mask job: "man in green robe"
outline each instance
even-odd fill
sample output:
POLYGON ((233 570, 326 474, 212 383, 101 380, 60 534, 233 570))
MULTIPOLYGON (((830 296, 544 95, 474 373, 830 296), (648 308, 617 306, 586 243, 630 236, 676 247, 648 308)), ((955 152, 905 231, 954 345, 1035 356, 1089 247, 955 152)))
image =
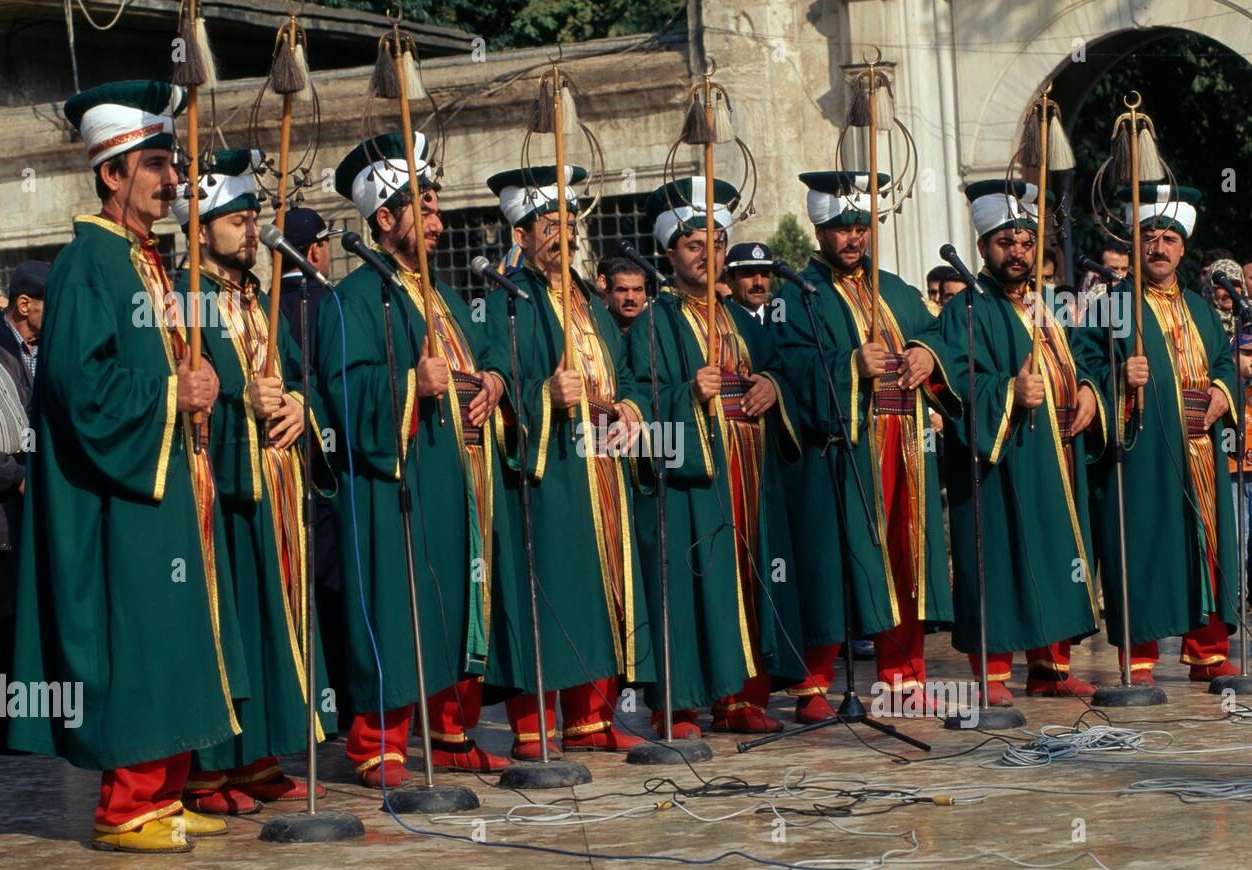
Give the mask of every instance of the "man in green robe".
POLYGON ((172 161, 173 117, 184 106, 183 90, 160 81, 126 81, 94 87, 67 100, 65 116, 82 135, 92 161, 101 211, 74 219, 75 238, 58 256, 48 281, 33 418, 38 448, 30 453, 25 498, 14 673, 9 686, 47 683, 62 687, 62 709, 12 719, 10 745, 19 750, 60 755, 76 766, 104 771, 92 845, 99 849, 144 852, 188 851, 187 834, 222 834, 226 823, 185 810, 180 800, 194 750, 211 747, 241 732, 232 700, 249 696, 208 452, 193 450, 191 414, 213 410, 219 379, 207 360, 192 371, 185 328, 151 226, 168 213, 177 178, 172 161))
POLYGON ((480 749, 466 733, 478 721, 496 601, 514 575, 511 523, 497 521, 495 506, 504 503, 500 464, 491 436, 504 381, 485 369, 491 357, 482 326, 457 291, 434 280, 427 312, 418 281, 418 238, 432 259, 442 228, 433 169, 428 162, 426 138, 418 133, 413 157, 408 156, 400 133, 367 139, 346 155, 336 169, 335 188, 366 217, 379 256, 397 273, 405 291, 391 293, 391 327, 402 418, 394 418, 387 361, 380 276, 366 265, 354 270, 319 307, 313 352, 325 410, 340 440, 334 453, 339 481, 335 507, 343 567, 349 703, 354 714, 346 749, 364 785, 393 787, 411 776, 405 765, 414 706, 419 700, 408 578, 399 506, 401 475, 412 494, 411 526, 433 757, 424 762, 446 770, 491 771, 507 766, 507 760, 480 749), (420 182, 415 195, 409 185, 409 159, 420 182), (396 452, 396 429, 401 426, 403 450, 396 452))
MULTIPOLYGON (((1112 319, 1120 384, 1115 433, 1124 446, 1124 480, 1132 682, 1152 686, 1160 638, 1182 635, 1181 662, 1190 665, 1190 678, 1198 682, 1239 672, 1228 660, 1229 634, 1238 619, 1238 550, 1227 463, 1221 452, 1219 421, 1226 419, 1231 427, 1235 374, 1227 337, 1213 308, 1198 293, 1181 287, 1176 271, 1195 223, 1198 189, 1146 182, 1140 188, 1140 215, 1132 215, 1129 188, 1120 192, 1126 200, 1126 222, 1140 221, 1143 282, 1143 355, 1135 356, 1133 289, 1128 281, 1110 289, 1106 310, 1123 315, 1112 319)), ((1108 448, 1093 469, 1093 512, 1097 526, 1110 642, 1120 646, 1123 636, 1119 531, 1114 449, 1108 448)), ((1098 383, 1111 403, 1107 323, 1083 331, 1098 383)))
MULTIPOLYGON (((797 576, 782 485, 781 462, 798 459, 797 432, 789 414, 792 403, 772 334, 741 306, 716 296, 712 313, 715 362, 709 365, 708 269, 721 274, 737 191, 729 182, 714 180, 714 245, 710 264, 706 255, 706 180, 695 177, 674 181, 651 193, 645 208, 655 236, 673 267, 677 292, 661 295, 654 303, 659 424, 651 432, 644 494, 636 498, 636 518, 654 649, 664 644, 659 560, 668 558, 671 680, 675 738, 700 738, 697 708, 712 704, 714 732, 763 733, 782 730, 782 723, 767 713, 772 677, 787 686, 803 675, 797 576), (660 551, 657 498, 650 484, 658 463, 667 463, 666 553, 660 551)), ((641 392, 652 393, 648 314, 629 333, 628 356, 641 392)), ((654 729, 664 735, 660 698, 650 694, 654 729)))
MULTIPOLYGON (((497 173, 486 182, 498 197, 524 261, 510 276, 531 298, 516 304, 521 394, 515 392, 509 365, 509 326, 506 291, 496 291, 486 300, 489 345, 498 352, 490 366, 506 380, 510 413, 528 432, 527 468, 513 470, 530 475, 544 675, 547 739, 555 736, 554 694, 559 689, 563 714, 563 747, 568 750, 625 751, 641 741, 613 727, 620 677, 631 683, 651 681, 653 669, 626 460, 615 454, 617 443, 599 444, 599 434, 615 422, 642 423, 644 401, 627 366, 623 337, 605 306, 571 273, 568 304, 573 347, 566 348, 559 234, 565 232, 570 250, 575 250, 576 185, 587 177, 582 167, 564 166, 569 221, 560 227, 556 166, 540 166, 497 173)), ((515 738, 513 756, 520 759, 539 759, 543 747, 533 665, 518 674, 530 694, 508 701, 507 710, 515 738)), ((534 663, 529 594, 522 582, 520 599, 502 609, 511 623, 507 633, 521 660, 534 663)))
MULTIPOLYGON (((879 294, 874 297, 869 256, 871 209, 868 172, 805 172, 799 177, 808 187, 807 208, 819 247, 802 276, 818 291, 807 301, 801 288, 786 283, 780 291, 779 345, 785 373, 799 396, 804 460, 789 476, 795 538, 803 602, 808 679, 790 691, 798 696, 796 716, 800 722, 816 721, 834 714, 825 696, 834 675, 834 661, 845 633, 844 583, 851 584, 853 637, 873 636, 878 680, 890 691, 925 705, 924 624, 951 622, 952 608, 937 458, 926 405, 947 402, 960 409, 946 376, 952 365, 936 320, 925 307, 921 293, 891 272, 879 269, 879 294), (847 462, 855 461, 869 506, 863 500, 847 462), (852 446, 841 444, 840 412, 852 446), (817 334, 804 307, 811 301, 817 334)), ((890 178, 879 175, 879 189, 886 195, 890 178)))
POLYGON ((1090 438, 1099 441, 1107 418, 1085 358, 1071 350, 1068 331, 1031 287, 1037 225, 1036 186, 992 179, 967 186, 983 264, 974 298, 974 388, 970 395, 967 347, 967 291, 946 305, 939 319, 941 338, 954 350, 949 385, 961 400, 962 417, 946 428, 946 476, 950 512, 955 608, 954 647, 968 654, 975 673, 980 673, 978 573, 970 468, 971 449, 980 457, 989 703, 1009 706, 1013 698, 1007 687, 1014 651, 1026 650, 1028 695, 1082 697, 1095 693, 1092 685, 1069 675, 1070 640, 1093 634, 1097 618, 1088 503, 1086 452, 1090 438), (977 443, 970 445, 964 414, 977 412, 977 443), (1038 353, 1032 361, 1032 330, 1038 329, 1038 353))
MULTIPOLYGON (((304 406, 298 350, 282 318, 278 323, 276 374, 265 377, 269 301, 251 270, 256 260, 260 206, 253 171, 262 164, 260 151, 218 151, 200 181, 199 240, 201 274, 199 304, 205 353, 213 359, 221 381, 209 451, 214 468, 226 536, 225 558, 229 560, 252 697, 236 707, 243 734, 195 755, 184 801, 202 812, 240 814, 260 810, 260 801, 306 800, 308 786, 283 775, 278 757, 305 749, 308 741, 304 636, 305 621, 316 617, 306 610, 306 545, 301 514, 304 488, 301 437, 304 427, 304 406)), ((174 218, 188 231, 191 202, 181 191, 173 206, 174 218)), ((191 273, 182 272, 176 291, 186 306, 191 273)), ((334 711, 317 725, 319 740, 335 728, 334 711)), ((314 459, 315 468, 328 470, 319 448, 314 459)), ((317 687, 325 688, 325 673, 318 673, 317 687)))

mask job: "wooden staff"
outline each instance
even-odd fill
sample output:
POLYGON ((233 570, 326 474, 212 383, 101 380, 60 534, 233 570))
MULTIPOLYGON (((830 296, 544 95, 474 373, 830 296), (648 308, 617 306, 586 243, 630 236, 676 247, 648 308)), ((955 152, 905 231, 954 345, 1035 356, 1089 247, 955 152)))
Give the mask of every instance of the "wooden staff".
MULTIPOLYGON (((878 333, 879 297, 880 292, 878 211, 879 203, 879 191, 877 143, 877 133, 876 78, 875 61, 869 64, 869 84, 868 105, 869 117, 868 134, 869 168, 868 190, 870 197, 870 269, 871 295, 870 327, 867 341, 874 342, 878 333)), ((882 59, 880 50, 877 59, 882 59)))
MULTIPOLYGON (((393 32, 392 51, 398 85, 398 97, 410 192, 412 197, 412 210, 413 233, 418 269, 416 280, 427 326, 425 356, 437 359, 442 356, 442 348, 435 335, 435 309, 432 296, 428 256, 425 245, 424 214, 421 190, 418 183, 417 164, 418 157, 414 148, 414 136, 407 90, 408 76, 402 44, 397 25, 393 32)), ((439 425, 445 425, 441 393, 435 397, 439 403, 439 425)))
MULTIPOLYGON (((1123 100, 1129 110, 1130 142, 1132 251, 1133 256, 1134 356, 1143 356, 1143 339, 1142 324, 1143 296, 1141 258, 1140 193, 1138 134, 1138 108, 1143 100, 1136 91, 1134 101, 1123 100)), ((1141 412, 1140 426, 1142 426, 1142 410, 1144 406, 1144 386, 1139 386, 1136 391, 1136 406, 1141 412)))
MULTIPOLYGON (((552 71, 553 83, 553 114, 554 124, 557 202, 560 276, 564 334, 564 345, 562 368, 568 371, 575 370, 574 347, 574 334, 571 312, 571 288, 569 242, 566 232, 568 209, 566 197, 564 119, 562 94, 563 80, 559 66, 554 63, 552 71)), ((568 418, 572 421, 577 417, 576 409, 572 406, 567 409, 568 418)))
MULTIPOLYGON (((199 316, 201 271, 199 240, 200 225, 199 204, 199 120, 198 91, 200 86, 214 84, 215 76, 202 22, 198 18, 196 0, 188 0, 179 30, 179 38, 183 41, 184 59, 173 68, 173 82, 187 88, 187 134, 189 218, 188 225, 189 283, 187 299, 188 366, 193 371, 199 370, 202 357, 202 345, 199 316)), ((193 451, 201 452, 201 440, 204 414, 201 410, 192 414, 193 434, 193 451)))
MULTIPOLYGON (((719 337, 716 326, 716 291, 715 250, 716 224, 714 216, 715 201, 714 152, 714 138, 711 134, 704 146, 705 210, 706 307, 707 354, 706 365, 713 367, 720 367, 719 337)), ((704 84, 704 111, 709 130, 714 130, 713 90, 710 77, 706 73, 704 84)), ((710 401, 710 413, 713 413, 713 405, 710 401)))
MULTIPOLYGON (((1031 349, 1027 369, 1036 374, 1042 374, 1042 363, 1040 351, 1041 331, 1039 322, 1042 315, 1044 280, 1043 276, 1047 211, 1048 147, 1048 110, 1051 102, 1047 96, 1051 89, 1050 81, 1045 87, 1038 106, 1040 129, 1040 150, 1037 180, 1037 219, 1034 279, 1037 308, 1032 312, 1031 337, 1031 349)), ((1032 407, 1029 419, 1029 428, 1035 430, 1036 412, 1032 407)))
MULTIPOLYGON (((294 96, 302 87, 287 91, 284 86, 282 109, 278 163, 278 184, 274 223, 280 233, 284 231, 289 169, 289 158, 294 96)), ((271 262, 272 269, 267 344, 263 375, 268 378, 274 376, 276 368, 278 331, 276 327, 281 316, 280 301, 282 273, 282 254, 275 249, 271 262)), ((283 51, 295 55, 297 34, 295 19, 294 17, 278 31, 275 54, 275 68, 279 65, 283 51)), ((275 91, 279 90, 278 77, 274 76, 275 91)))

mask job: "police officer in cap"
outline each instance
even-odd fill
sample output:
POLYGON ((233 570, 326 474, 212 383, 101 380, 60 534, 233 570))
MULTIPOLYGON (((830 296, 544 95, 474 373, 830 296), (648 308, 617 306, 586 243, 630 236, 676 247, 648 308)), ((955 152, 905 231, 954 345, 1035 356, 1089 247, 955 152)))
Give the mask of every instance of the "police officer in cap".
POLYGON ((766 307, 771 295, 771 277, 774 260, 769 247, 765 244, 753 242, 743 242, 734 245, 728 250, 725 271, 728 276, 733 299, 750 312, 763 325, 766 321, 766 307))

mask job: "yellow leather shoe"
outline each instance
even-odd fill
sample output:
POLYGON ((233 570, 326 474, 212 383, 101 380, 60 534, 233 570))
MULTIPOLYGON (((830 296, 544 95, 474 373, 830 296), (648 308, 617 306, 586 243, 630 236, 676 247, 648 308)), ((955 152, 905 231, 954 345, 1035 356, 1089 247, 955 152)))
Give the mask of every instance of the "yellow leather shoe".
POLYGON ((228 828, 226 820, 214 818, 184 809, 182 813, 168 818, 176 827, 180 825, 180 819, 182 828, 187 836, 196 837, 214 836, 226 833, 228 828))
POLYGON ((91 847, 99 850, 138 853, 179 853, 192 851, 194 844, 187 839, 183 827, 172 824, 173 816, 151 821, 134 830, 118 833, 95 832, 92 837, 91 847))

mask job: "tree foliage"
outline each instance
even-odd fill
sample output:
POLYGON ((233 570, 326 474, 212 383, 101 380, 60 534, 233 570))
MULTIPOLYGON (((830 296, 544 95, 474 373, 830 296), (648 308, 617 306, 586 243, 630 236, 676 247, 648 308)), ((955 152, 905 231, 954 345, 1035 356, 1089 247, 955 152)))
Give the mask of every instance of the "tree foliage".
MULTIPOLYGON (((455 28, 483 36, 490 51, 652 32, 660 29, 685 5, 678 0, 496 0, 492 2, 476 2, 472 0, 401 0, 403 14, 407 20, 455 28)), ((322 0, 327 6, 368 10, 381 14, 394 9, 396 4, 387 0, 322 0)))
POLYGON ((806 267, 814 249, 812 232, 803 227, 795 215, 790 212, 782 216, 775 232, 767 242, 775 259, 783 262, 799 272, 806 267))

